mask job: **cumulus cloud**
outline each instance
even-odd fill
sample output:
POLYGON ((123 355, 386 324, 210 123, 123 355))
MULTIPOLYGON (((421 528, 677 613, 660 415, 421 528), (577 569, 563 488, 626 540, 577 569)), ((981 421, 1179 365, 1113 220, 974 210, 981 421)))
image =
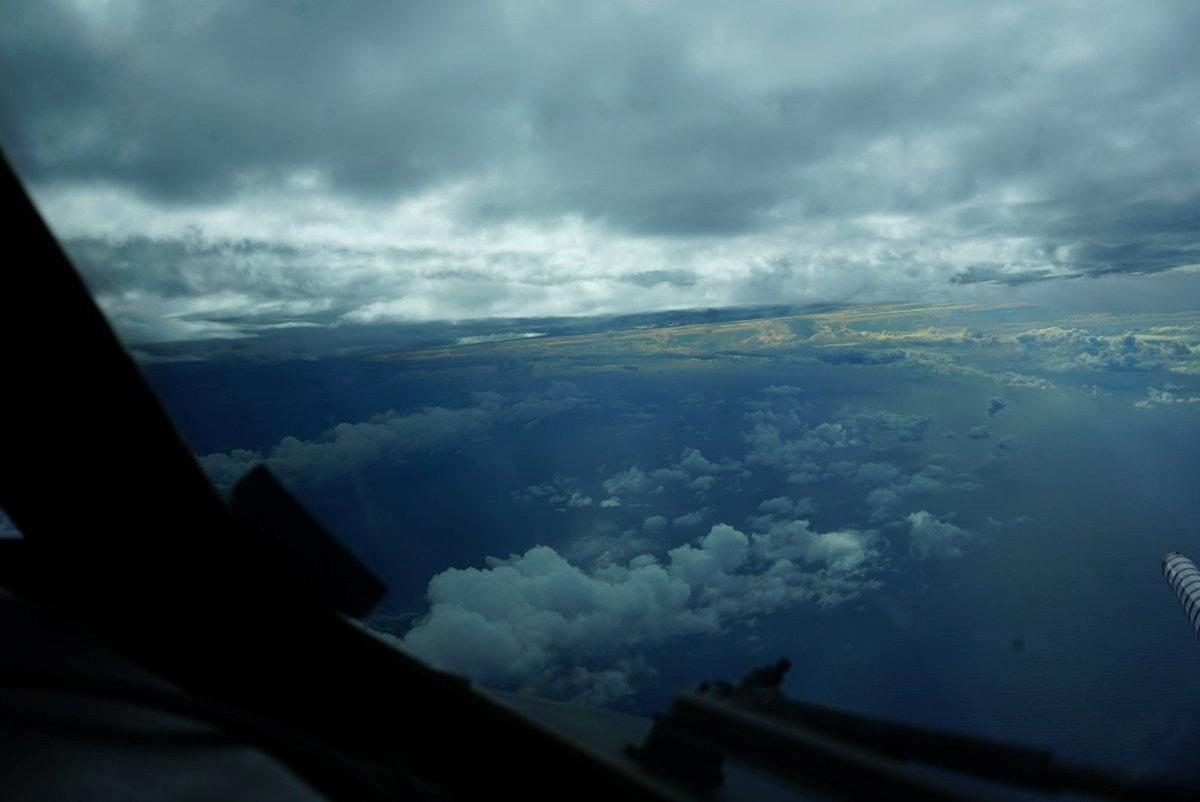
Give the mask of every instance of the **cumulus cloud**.
POLYGON ((752 529, 761 531, 769 529, 781 520, 790 519, 803 519, 819 510, 819 503, 811 497, 795 498, 780 496, 762 501, 757 508, 759 514, 750 516, 748 521, 752 529))
POLYGON ((742 467, 739 462, 731 460, 724 460, 720 463, 715 463, 706 458, 697 448, 684 448, 675 467, 692 475, 712 475, 740 471, 742 467))
POLYGON ((967 433, 968 438, 977 440, 988 439, 991 435, 990 430, 985 426, 974 426, 969 429, 967 433))
POLYGON ((594 503, 592 498, 578 488, 578 480, 573 477, 563 477, 559 476, 548 482, 532 485, 522 490, 513 492, 513 498, 518 501, 544 503, 562 509, 570 508, 575 509, 589 507, 594 503))
POLYGON ((575 409, 584 402, 576 386, 557 381, 541 393, 523 397, 509 397, 490 392, 474 394, 474 404, 458 408, 432 407, 409 413, 388 411, 356 423, 342 423, 312 439, 304 440, 291 436, 285 437, 274 447, 264 452, 242 449, 200 456, 200 464, 218 486, 229 487, 254 466, 264 464, 283 480, 290 482, 314 482, 363 470, 382 460, 403 460, 407 455, 450 447, 469 437, 481 435, 497 425, 533 423, 545 417, 575 409))
POLYGON ((654 515, 646 518, 643 522, 642 527, 643 531, 651 533, 658 532, 664 529, 668 524, 668 519, 660 515, 654 515))
POLYGON ((687 475, 680 471, 668 469, 659 469, 646 472, 639 467, 634 466, 611 476, 602 483, 603 488, 610 496, 618 499, 625 495, 640 495, 650 493, 662 493, 667 482, 686 480, 687 475))
POLYGON ((833 451, 857 447, 886 448, 898 442, 916 442, 922 440, 933 419, 925 416, 909 415, 880 410, 843 410, 835 420, 811 425, 805 420, 808 408, 768 401, 751 403, 745 417, 752 427, 742 434, 748 448, 745 460, 748 464, 776 467, 788 472, 789 482, 800 484, 816 481, 823 473, 815 458, 833 451))
POLYGON ((1196 10, 1189 4, 1110 3, 1102 13, 1081 15, 1071 3, 1023 2, 981 11, 951 2, 902 2, 864 12, 855 5, 613 3, 323 6, 151 3, 28 3, 9 10, 0 39, 0 139, 126 335, 144 339, 226 336, 278 319, 360 322, 587 313, 790 301, 952 297, 989 283, 1032 285, 1062 276, 1155 272, 1198 262, 1194 218, 1200 192, 1194 138, 1196 10))
POLYGON ((903 500, 913 495, 938 493, 952 487, 956 489, 968 489, 972 487, 969 483, 957 482, 947 482, 945 469, 935 464, 927 465, 912 473, 898 473, 890 478, 885 478, 886 472, 878 469, 872 464, 864 477, 862 471, 854 477, 857 481, 879 485, 866 494, 864 501, 865 507, 871 511, 871 520, 876 521, 885 519, 891 510, 903 500))
POLYGON ((989 417, 993 417, 1000 411, 1007 407, 1008 403, 1005 399, 998 397, 992 397, 988 402, 986 411, 989 417))
POLYGON ((1025 350, 1026 356, 1040 363, 1044 369, 1054 371, 1107 371, 1122 372, 1167 370, 1180 373, 1197 372, 1197 355, 1200 351, 1200 336, 1190 331, 1151 334, 1127 331, 1120 334, 1096 334, 1080 328, 1066 328, 1054 326, 1026 331, 1016 335, 1015 339, 1025 350))
POLYGON ((504 559, 490 558, 486 568, 450 569, 434 577, 428 586, 429 611, 403 638, 402 647, 438 667, 468 675, 481 683, 523 689, 596 703, 610 702, 630 693, 641 666, 640 650, 679 636, 716 633, 742 619, 803 603, 831 606, 850 601, 877 584, 870 576, 877 536, 873 532, 847 531, 817 533, 802 520, 777 524, 768 532, 749 536, 727 524, 717 524, 702 538, 669 551, 664 561, 647 552, 621 564, 609 563, 589 568, 573 564, 551 548, 542 545, 504 559))
POLYGON ((975 537, 970 531, 940 520, 928 512, 924 510, 910 514, 907 518, 910 528, 910 552, 920 559, 928 559, 933 557, 952 558, 963 556, 963 546, 975 537))
POLYGON ((776 466, 790 470, 803 470, 814 464, 811 460, 811 455, 820 454, 831 449, 844 448, 851 444, 845 427, 838 423, 825 422, 804 430, 795 437, 785 437, 777 426, 770 424, 756 424, 743 436, 749 448, 746 458, 747 462, 761 465, 776 466))
POLYGON ((933 419, 926 416, 901 414, 887 411, 861 411, 848 415, 846 421, 857 438, 872 444, 886 443, 893 438, 901 442, 916 442, 922 440, 933 419))
POLYGON ((704 508, 672 518, 672 525, 679 527, 694 527, 702 524, 709 512, 708 508, 704 508))
POLYGON ((698 449, 688 447, 682 450, 679 460, 669 469, 682 471, 692 477, 686 484, 686 488, 696 491, 701 496, 715 487, 721 475, 743 476, 748 475, 740 461, 725 458, 719 462, 714 462, 705 457, 698 449))
POLYGON ((1170 386, 1170 389, 1160 389, 1153 387, 1147 387, 1147 397, 1134 402, 1135 407, 1146 409, 1161 406, 1171 407, 1196 404, 1200 404, 1200 396, 1180 393, 1181 388, 1177 386, 1170 386))
POLYGON ((770 396, 787 396, 791 397, 804 395, 805 391, 803 388, 791 385, 769 385, 762 390, 764 394, 770 396))
POLYGON ((721 474, 744 474, 743 464, 735 460, 726 459, 719 462, 714 462, 705 457, 698 449, 688 447, 683 449, 678 460, 659 468, 647 471, 638 466, 634 466, 612 475, 601 484, 614 503, 607 506, 615 506, 620 503, 620 497, 663 493, 668 485, 673 483, 703 493, 714 488, 721 474))

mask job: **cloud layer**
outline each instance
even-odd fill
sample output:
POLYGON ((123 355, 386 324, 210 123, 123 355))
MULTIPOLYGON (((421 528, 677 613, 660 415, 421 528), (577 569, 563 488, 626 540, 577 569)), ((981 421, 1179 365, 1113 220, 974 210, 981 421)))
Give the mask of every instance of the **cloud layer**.
POLYGON ((448 4, 265 4, 59 1, 9 8, 0 38, 0 139, 128 337, 145 340, 234 334, 277 321, 357 322, 588 313, 761 302, 939 297, 984 283, 1031 284, 1056 276, 1152 272, 1195 263, 1200 162, 1194 143, 1198 116, 1200 13, 1192 2, 1015 3, 989 9, 949 2, 810 5, 690 3, 448 4))

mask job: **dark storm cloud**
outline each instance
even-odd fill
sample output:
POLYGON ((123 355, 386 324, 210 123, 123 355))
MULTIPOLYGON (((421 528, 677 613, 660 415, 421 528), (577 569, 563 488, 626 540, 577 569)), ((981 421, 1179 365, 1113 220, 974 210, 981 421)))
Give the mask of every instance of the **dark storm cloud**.
MULTIPOLYGON (((162 210, 215 209, 249 194, 282 205, 301 184, 335 204, 369 210, 449 192, 442 216, 470 230, 498 231, 511 222, 554 227, 570 220, 603 236, 713 247, 735 242, 725 261, 749 267, 732 279, 692 253, 656 253, 589 295, 589 308, 662 306, 677 289, 704 303, 753 303, 793 296, 843 299, 905 293, 951 283, 1026 283, 1059 276, 1155 272, 1198 261, 1200 158, 1195 143, 1200 113, 1200 9, 1191 3, 1018 4, 990 10, 959 3, 787 5, 672 3, 471 4, 421 3, 140 3, 28 3, 8 11, 0 42, 0 140, 26 177, 41 188, 117 187, 162 210), (627 291, 630 283, 664 290, 654 298, 627 291), (622 299, 606 306, 595 299, 606 293, 622 299)), ((429 317, 502 313, 494 297, 523 292, 497 285, 453 308, 431 291, 416 304, 370 307, 362 316, 429 317)), ((298 297, 307 289, 248 258, 239 292, 298 297)), ((362 299, 334 281, 318 288, 336 309, 355 307, 362 299)), ((66 224, 86 229, 102 212, 66 206, 66 224)), ((385 283, 377 298, 410 297, 411 286, 385 283)), ((552 262, 550 246, 528 257, 552 262)), ((502 259, 492 278, 516 269, 502 259)), ((580 311, 566 300, 546 308, 580 311)), ((591 270, 607 258, 592 251, 591 270)))
POLYGON ((1066 277, 1057 275, 1051 268, 1009 269, 1002 265, 972 265, 951 277, 951 281, 958 284, 989 283, 1012 285, 1026 284, 1055 278, 1066 277))

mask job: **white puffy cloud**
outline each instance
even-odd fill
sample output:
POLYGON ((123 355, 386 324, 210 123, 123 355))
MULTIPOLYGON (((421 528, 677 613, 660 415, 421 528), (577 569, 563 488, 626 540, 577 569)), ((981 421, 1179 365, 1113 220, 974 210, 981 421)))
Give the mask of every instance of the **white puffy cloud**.
POLYGON ((906 519, 910 526, 910 552, 921 560, 936 557, 954 558, 963 556, 963 546, 975 538, 973 533, 948 522, 943 522, 925 510, 910 514, 906 519))
POLYGON ((653 515, 644 519, 642 526, 643 531, 651 533, 663 530, 668 524, 668 519, 660 515, 653 515))
POLYGON ((1053 326, 1021 332, 1013 340, 1021 345, 1027 357, 1044 370, 1060 372, 1079 371, 1099 372, 1104 371, 1124 372, 1165 370, 1185 374, 1196 373, 1199 369, 1197 357, 1200 353, 1200 333, 1184 328, 1143 332, 1126 331, 1120 334, 1097 334, 1084 329, 1053 326))
POLYGON ((621 496, 632 496, 663 493, 668 485, 674 483, 702 493, 712 489, 716 485, 718 476, 745 473, 742 464, 734 460, 725 459, 718 463, 708 459, 697 449, 688 447, 683 449, 678 460, 663 467, 647 471, 636 465, 614 474, 603 482, 602 487, 618 504, 621 496))
POLYGON ((664 492, 666 482, 682 481, 687 479, 687 475, 681 471, 668 469, 659 469, 646 472, 639 467, 633 466, 610 477, 603 482, 603 488, 611 497, 630 496, 664 492))
POLYGON ((948 478, 946 469, 939 465, 931 463, 911 472, 906 472, 891 463, 870 462, 859 465, 842 461, 831 468, 838 473, 857 483, 875 486, 864 496, 864 505, 870 512, 870 520, 874 522, 883 521, 902 500, 915 495, 938 493, 949 489, 964 490, 978 489, 978 485, 961 477, 956 480, 948 478))
POLYGON ((794 519, 803 518, 817 511, 819 506, 816 500, 810 497, 796 498, 781 496, 762 501, 758 506, 759 515, 752 515, 747 519, 753 530, 766 530, 782 519, 794 519))
POLYGON ((578 488, 578 480, 573 477, 566 477, 558 476, 551 481, 533 485, 512 494, 515 500, 527 502, 541 502, 562 509, 576 509, 588 507, 594 503, 592 498, 578 488))
POLYGON ((844 409, 833 420, 812 424, 807 421, 808 407, 785 396, 782 400, 771 396, 765 401, 750 401, 744 418, 752 425, 742 436, 748 447, 745 460, 748 464, 772 466, 787 472, 789 481, 795 484, 809 483, 821 478, 823 473, 816 459, 831 451, 860 447, 885 448, 900 442, 914 442, 922 440, 932 420, 925 416, 908 415, 881 410, 864 410, 844 409))
POLYGON ((586 568, 573 564, 551 548, 541 545, 505 559, 489 559, 487 568, 450 569, 434 577, 428 586, 429 611, 402 639, 403 648, 438 667, 467 675, 480 682, 599 702, 610 701, 627 693, 640 664, 639 650, 678 636, 716 632, 741 618, 800 603, 834 605, 850 600, 876 584, 869 576, 876 536, 869 531, 813 532, 805 521, 788 521, 749 537, 731 526, 718 523, 700 540, 669 550, 664 563, 651 553, 638 555, 624 564, 605 563, 586 568))
POLYGON ((743 436, 749 447, 746 457, 747 463, 777 467, 794 472, 804 472, 813 466, 812 456, 833 449, 848 447, 851 443, 843 424, 826 422, 810 428, 804 426, 798 435, 789 437, 782 434, 779 427, 770 423, 757 423, 743 436))
POLYGON ((1153 387, 1147 387, 1147 397, 1134 402, 1135 407, 1146 409, 1160 406, 1173 407, 1196 404, 1200 404, 1200 396, 1178 392, 1183 388, 1172 385, 1160 389, 1153 387))
POLYGON ((672 525, 678 527, 692 527, 700 525, 708 515, 709 510, 705 508, 687 513, 676 517, 672 519, 672 525))
POLYGON ((724 460, 720 463, 713 462, 705 457, 699 449, 689 447, 684 448, 675 467, 691 475, 712 475, 740 471, 742 466, 738 462, 731 460, 724 460))

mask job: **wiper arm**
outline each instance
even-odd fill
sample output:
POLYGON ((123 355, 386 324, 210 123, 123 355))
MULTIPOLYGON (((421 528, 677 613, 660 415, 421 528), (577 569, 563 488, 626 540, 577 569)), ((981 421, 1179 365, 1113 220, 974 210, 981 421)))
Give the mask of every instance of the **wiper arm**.
POLYGON ((782 662, 751 673, 736 686, 725 682, 704 683, 697 691, 677 697, 668 713, 659 719, 645 744, 629 752, 649 769, 669 772, 695 787, 715 787, 720 781, 719 761, 722 753, 745 760, 804 786, 821 785, 836 794, 886 794, 888 798, 944 800, 981 799, 978 787, 968 792, 941 775, 912 764, 918 764, 997 783, 1047 793, 1081 792, 1108 799, 1179 801, 1200 799, 1200 787, 1062 760, 1048 750, 885 720, 789 699, 778 688, 790 664, 782 662))

